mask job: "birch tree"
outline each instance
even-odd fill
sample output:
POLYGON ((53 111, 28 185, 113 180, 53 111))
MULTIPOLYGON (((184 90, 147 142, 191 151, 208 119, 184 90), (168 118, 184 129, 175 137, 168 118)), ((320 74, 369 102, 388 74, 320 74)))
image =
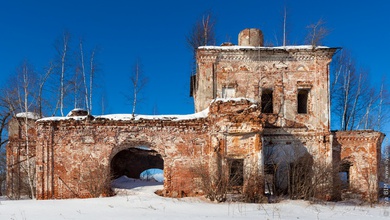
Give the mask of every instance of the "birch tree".
POLYGON ((203 15, 202 14, 202 18, 196 21, 189 33, 186 37, 187 43, 189 47, 192 50, 193 54, 194 59, 196 55, 196 51, 199 46, 214 45, 215 45, 216 41, 215 34, 215 27, 216 21, 214 17, 211 12, 208 12, 203 15))
POLYGON ((190 76, 190 97, 192 97, 192 93, 194 88, 195 88, 196 82, 195 78, 196 74, 196 52, 198 47, 202 46, 211 45, 215 45, 216 41, 215 30, 216 20, 212 13, 213 12, 207 12, 202 15, 202 17, 196 21, 193 25, 191 29, 186 37, 187 45, 191 51, 192 55, 191 69, 190 76))
POLYGON ((193 73, 195 72, 196 52, 197 48, 201 46, 211 45, 215 45, 216 44, 216 40, 215 31, 216 20, 213 15, 212 12, 207 12, 202 15, 201 19, 197 20, 192 27, 190 31, 186 37, 187 44, 190 49, 192 53, 193 65, 193 73))
POLYGON ((24 123, 25 127, 24 130, 25 134, 26 156, 27 167, 28 181, 30 187, 31 197, 33 199, 35 198, 34 183, 34 179, 33 174, 31 168, 32 165, 30 161, 30 145, 29 134, 28 132, 29 128, 28 117, 30 104, 29 102, 30 96, 33 94, 30 94, 30 85, 31 81, 30 74, 31 71, 27 65, 23 65, 22 70, 22 81, 23 97, 19 97, 24 99, 20 102, 22 110, 23 108, 25 113, 24 119, 24 123), (23 102, 23 107, 22 105, 23 102))
MULTIPOLYGON (((84 54, 84 49, 83 40, 80 40, 79 45, 79 64, 76 72, 80 72, 81 74, 83 85, 83 92, 85 107, 90 114, 92 112, 93 102, 93 93, 94 89, 95 81, 96 61, 95 63, 96 48, 93 49, 90 54, 89 59, 89 62, 86 62, 86 59, 88 59, 84 54)), ((78 92, 78 89, 75 89, 75 93, 78 92)), ((77 96, 77 94, 74 95, 77 96)), ((76 99, 75 102, 76 104, 76 99)))
POLYGON ((339 118, 340 128, 342 130, 352 130, 354 127, 355 121, 358 117, 359 112, 358 105, 361 104, 362 90, 363 84, 367 83, 363 80, 363 73, 358 73, 356 69, 356 65, 350 55, 347 51, 343 51, 335 60, 334 65, 335 65, 333 75, 332 73, 331 92, 332 106, 334 114, 339 118))
POLYGON ((132 103, 132 113, 133 117, 134 117, 136 110, 136 108, 141 99, 140 94, 141 96, 141 93, 144 89, 148 82, 148 78, 144 75, 142 67, 142 65, 139 59, 137 59, 134 65, 132 73, 130 77, 132 93, 130 100, 132 103))
POLYGON ((389 109, 387 104, 389 99, 385 86, 375 87, 371 85, 368 79, 369 72, 357 66, 351 55, 347 50, 344 50, 336 56, 332 64, 331 79, 331 87, 330 91, 331 99, 332 117, 334 121, 333 125, 338 124, 337 129, 344 130, 367 129, 380 129, 382 125, 387 119, 385 112, 389 109))
POLYGON ((34 151, 31 147, 30 135, 29 132, 31 124, 29 120, 37 114, 31 113, 38 109, 37 104, 37 97, 39 85, 36 74, 32 66, 25 60, 17 69, 16 74, 10 81, 4 97, 6 103, 11 114, 19 119, 18 122, 22 132, 23 147, 24 151, 21 151, 22 160, 16 162, 22 164, 21 167, 27 175, 27 184, 29 189, 30 197, 34 199, 35 197, 35 185, 34 187, 35 178, 34 151))
POLYGON ((90 59, 90 63, 89 61, 90 66, 89 79, 89 112, 92 112, 93 108, 93 96, 95 76, 96 67, 95 60, 96 49, 95 49, 91 52, 90 59))
POLYGON ((89 110, 89 106, 88 91, 87 77, 85 71, 84 53, 83 50, 83 42, 81 39, 79 44, 80 54, 80 58, 81 70, 83 81, 84 90, 85 104, 87 110, 89 110))
POLYGON ((68 32, 64 32, 62 36, 60 41, 58 41, 56 45, 56 49, 58 54, 59 60, 58 59, 59 65, 59 99, 55 109, 59 108, 61 116, 64 116, 64 105, 67 88, 68 85, 66 81, 66 77, 68 64, 67 65, 68 55, 69 49, 70 35, 68 32))
POLYGON ((38 113, 40 117, 43 117, 43 90, 48 79, 52 74, 55 67, 54 63, 52 62, 50 62, 48 67, 45 70, 41 77, 40 76, 39 85, 37 98, 38 106, 38 113))

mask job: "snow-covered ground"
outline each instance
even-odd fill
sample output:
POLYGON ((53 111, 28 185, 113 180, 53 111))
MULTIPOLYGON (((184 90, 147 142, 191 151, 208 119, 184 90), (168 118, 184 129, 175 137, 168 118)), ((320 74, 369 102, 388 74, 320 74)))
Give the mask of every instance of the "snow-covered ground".
POLYGON ((390 206, 378 205, 374 208, 336 203, 331 203, 327 205, 311 204, 305 201, 285 201, 275 204, 213 203, 201 198, 190 198, 176 199, 160 197, 153 192, 162 188, 162 183, 154 182, 150 181, 148 182, 121 177, 114 183, 118 187, 126 188, 116 190, 118 195, 108 198, 86 199, 54 200, 39 201, 31 200, 22 200, 16 201, 4 200, 0 200, 0 219, 95 219, 197 219, 227 219, 231 218, 238 219, 330 219, 356 220, 361 219, 390 219, 390 206))

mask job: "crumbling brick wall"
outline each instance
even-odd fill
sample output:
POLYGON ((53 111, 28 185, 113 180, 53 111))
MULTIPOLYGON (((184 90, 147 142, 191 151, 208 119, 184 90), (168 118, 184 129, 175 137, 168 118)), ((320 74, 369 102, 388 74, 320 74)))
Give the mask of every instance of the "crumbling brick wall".
MULTIPOLYGON (((164 186, 163 195, 174 197, 189 196, 205 193, 204 178, 208 178, 212 187, 218 179, 231 178, 232 171, 241 173, 236 190, 241 193, 264 195, 267 166, 283 161, 285 168, 295 164, 302 165, 303 158, 309 158, 310 166, 304 172, 315 173, 329 166, 337 170, 338 164, 347 159, 352 165, 350 171, 350 184, 363 199, 374 200, 378 182, 378 166, 380 159, 380 147, 383 137, 382 133, 363 131, 330 133, 329 64, 338 48, 303 46, 271 47, 263 47, 262 31, 248 28, 239 34, 240 45, 225 44, 221 46, 201 47, 197 50, 197 74, 191 78, 196 112, 200 112, 208 108, 208 115, 191 119, 159 118, 145 117, 147 118, 115 120, 104 117, 84 116, 88 112, 79 110, 68 117, 57 117, 38 120, 31 133, 31 140, 36 140, 36 191, 38 199, 95 197, 107 193, 111 177, 110 164, 115 155, 125 149, 147 146, 161 156, 164 162, 164 186), (270 158, 269 152, 277 152, 270 158)), ((13 137, 13 132, 19 129, 10 124, 10 142, 7 148, 7 159, 11 161, 18 156, 17 164, 21 162, 19 144, 23 137, 13 137)), ((325 181, 319 180, 315 187, 319 193, 316 197, 327 199, 333 194, 341 193, 333 186, 333 192, 328 191, 336 181, 333 172, 325 181)), ((20 172, 11 169, 16 163, 9 162, 9 177, 20 172)), ((290 177, 289 173, 281 174, 290 177)), ((290 184, 287 179, 284 184, 290 184)))
POLYGON ((35 124, 35 119, 20 117, 13 117, 9 123, 8 143, 6 146, 7 168, 7 195, 9 198, 16 199, 31 197, 31 190, 35 191, 35 160, 36 138, 37 136, 35 124), (31 178, 31 182, 33 185, 32 190, 30 186, 29 178, 31 178), (26 127, 27 129, 28 139, 26 139, 26 127), (27 169, 30 169, 30 177, 28 174, 27 169))
POLYGON ((235 157, 246 158, 248 167, 257 160, 261 147, 259 135, 261 127, 256 113, 256 108, 250 106, 254 104, 246 100, 226 104, 225 102, 216 102, 211 105, 209 117, 187 120, 155 119, 157 120, 145 119, 124 121, 110 120, 102 118, 94 118, 90 116, 76 119, 68 118, 56 120, 42 120, 38 122, 37 171, 37 197, 41 199, 56 198, 89 197, 93 196, 87 186, 93 182, 105 181, 102 179, 90 179, 96 177, 86 175, 96 172, 96 176, 105 177, 100 172, 107 172, 111 159, 120 151, 129 148, 139 146, 147 146, 161 154, 164 161, 164 195, 175 197, 196 195, 202 193, 202 189, 191 179, 197 178, 194 172, 196 165, 202 164, 209 168, 211 173, 216 172, 213 160, 215 151, 222 155, 222 160, 228 157, 235 157), (232 143, 226 144, 226 135, 234 137, 232 143))
POLYGON ((178 178, 185 178, 179 171, 170 169, 178 161, 188 163, 201 155, 207 155, 207 140, 204 125, 204 119, 175 122, 168 120, 113 121, 101 119, 86 118, 78 121, 73 119, 54 121, 46 121, 37 123, 39 132, 37 154, 37 174, 38 178, 37 189, 37 197, 41 199, 54 198, 91 197, 87 185, 92 182, 105 181, 104 179, 90 179, 85 174, 90 172, 98 164, 102 166, 100 172, 107 172, 111 160, 116 153, 125 149, 142 145, 146 145, 161 154, 165 167, 164 171, 166 179, 164 186, 168 195, 174 195, 177 189, 188 192, 196 187, 191 186, 191 181, 182 186, 176 186, 169 180, 173 174, 178 178))
POLYGON ((344 190, 343 197, 348 198, 348 197, 357 198, 372 202, 378 201, 379 191, 379 167, 381 159, 381 144, 384 137, 384 133, 368 130, 366 131, 339 131, 334 133, 333 145, 335 157, 334 162, 337 165, 347 164, 349 168, 348 173, 348 188, 344 190))
POLYGON ((197 79, 194 94, 195 105, 196 111, 200 111, 208 107, 210 101, 216 98, 226 98, 243 97, 252 99, 261 102, 261 95, 264 90, 268 89, 272 91, 273 101, 273 108, 271 114, 277 115, 280 119, 280 126, 287 127, 284 123, 287 120, 305 124, 308 128, 326 132, 329 131, 329 72, 328 67, 336 48, 282 47, 254 47, 232 46, 209 47, 200 47, 197 52, 197 60, 198 68, 196 79, 197 79), (297 112, 298 96, 298 90, 309 90, 307 109, 307 113, 301 114, 297 112), (231 92, 227 91, 231 88, 231 92))

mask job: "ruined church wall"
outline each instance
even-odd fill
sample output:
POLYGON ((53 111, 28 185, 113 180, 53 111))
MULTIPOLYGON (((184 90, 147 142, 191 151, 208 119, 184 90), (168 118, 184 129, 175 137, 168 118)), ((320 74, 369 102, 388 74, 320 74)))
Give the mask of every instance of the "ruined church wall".
POLYGON ((263 150, 262 141, 263 124, 262 120, 259 116, 260 112, 258 106, 247 100, 242 99, 240 100, 221 100, 213 102, 210 107, 209 119, 210 127, 210 134, 212 142, 211 144, 214 150, 210 152, 210 163, 212 167, 211 172, 215 175, 228 175, 229 169, 229 161, 236 160, 243 160, 243 181, 241 193, 246 194, 254 193, 261 196, 264 194, 263 158, 262 154, 263 150))
POLYGON ((7 170, 6 183, 7 181, 7 197, 14 199, 18 199, 32 196, 31 195, 31 189, 29 181, 28 168, 30 169, 30 177, 32 180, 33 190, 35 190, 35 164, 36 156, 35 158, 36 144, 36 133, 35 120, 27 118, 27 127, 26 125, 26 119, 20 117, 18 118, 14 117, 9 121, 8 138, 9 142, 6 146, 7 170), (26 128, 27 128, 28 140, 26 138, 26 128))
POLYGON ((164 161, 164 191, 169 196, 178 196, 182 193, 190 195, 198 189, 193 184, 189 171, 194 161, 203 158, 206 162, 209 149, 208 138, 205 131, 205 123, 203 119, 183 122, 159 121, 149 121, 151 120, 132 122, 74 120, 70 119, 64 121, 42 122, 38 124, 39 132, 37 154, 37 194, 39 199, 57 198, 92 197, 89 184, 105 184, 104 179, 107 174, 111 160, 116 153, 127 148, 139 146, 147 146, 161 154, 164 161))
POLYGON ((284 50, 269 48, 263 49, 233 49, 229 50, 229 45, 224 47, 212 48, 202 48, 198 49, 197 58, 198 67, 197 76, 197 89, 195 93, 195 106, 197 111, 200 111, 207 107, 210 101, 214 98, 225 98, 223 92, 224 88, 234 88, 235 92, 234 97, 244 97, 259 101, 261 96, 262 89, 273 89, 273 113, 288 120, 296 121, 300 123, 305 123, 309 128, 324 132, 329 132, 329 121, 328 66, 334 51, 331 49, 319 50, 300 50, 298 49, 284 50), (308 114, 298 114, 297 109, 298 89, 309 89, 308 110, 308 114))
MULTIPOLYGON (((261 156, 261 132, 262 127, 257 107, 247 100, 242 101, 216 102, 210 106, 209 117, 190 120, 177 121, 167 120, 151 120, 115 121, 89 117, 79 120, 70 119, 54 121, 38 121, 37 171, 37 199, 64 198, 79 198, 96 196, 91 193, 91 187, 99 187, 104 186, 111 159, 120 151, 131 147, 146 146, 156 151, 161 155, 164 162, 164 186, 163 195, 173 197, 192 196, 205 193, 205 187, 211 187, 209 179, 215 180, 216 177, 228 177, 229 168, 227 163, 229 159, 240 159, 244 160, 245 183, 244 188, 248 189, 249 180, 255 175, 260 176, 262 171, 261 156)), ((256 192, 260 195, 264 194, 261 181, 256 192)))
MULTIPOLYGON (((367 201, 376 202, 378 199, 378 194, 379 168, 381 157, 381 144, 384 137, 384 133, 373 131, 339 131, 334 133, 333 146, 339 154, 340 164, 349 164, 349 186, 343 195, 346 197, 350 196, 363 199, 367 201)), ((338 161, 334 160, 335 165, 338 161)))

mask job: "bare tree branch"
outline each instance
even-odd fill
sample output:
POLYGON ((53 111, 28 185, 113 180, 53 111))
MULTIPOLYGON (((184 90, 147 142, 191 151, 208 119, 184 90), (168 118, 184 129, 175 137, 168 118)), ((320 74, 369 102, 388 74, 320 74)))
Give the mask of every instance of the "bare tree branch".
POLYGON ((317 23, 308 25, 307 27, 309 30, 309 32, 307 36, 306 37, 306 43, 311 45, 314 47, 320 45, 325 37, 329 34, 329 30, 325 27, 324 28, 325 23, 321 18, 317 23))

